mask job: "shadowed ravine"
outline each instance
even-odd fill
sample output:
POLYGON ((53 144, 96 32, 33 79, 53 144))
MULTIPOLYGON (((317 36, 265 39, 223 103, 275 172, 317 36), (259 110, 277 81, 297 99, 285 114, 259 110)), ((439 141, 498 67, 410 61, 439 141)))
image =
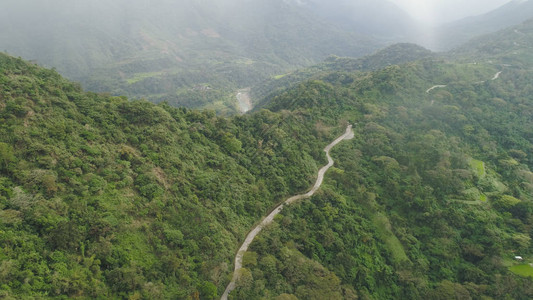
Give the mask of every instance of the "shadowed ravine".
POLYGON ((336 145, 343 140, 346 140, 354 138, 354 133, 352 129, 352 125, 348 125, 344 134, 339 137, 330 144, 324 148, 328 160, 328 164, 322 167, 318 172, 317 180, 311 190, 304 194, 297 195, 289 198, 277 207, 257 225, 250 231, 237 253, 235 259, 235 264, 234 273, 232 278, 220 300, 226 300, 228 296, 235 288, 235 283, 238 278, 239 272, 242 268, 242 263, 244 254, 256 236, 260 233, 263 228, 272 223, 274 218, 282 211, 285 205, 293 203, 299 200, 311 197, 321 186, 326 172, 335 163, 328 152, 336 145))

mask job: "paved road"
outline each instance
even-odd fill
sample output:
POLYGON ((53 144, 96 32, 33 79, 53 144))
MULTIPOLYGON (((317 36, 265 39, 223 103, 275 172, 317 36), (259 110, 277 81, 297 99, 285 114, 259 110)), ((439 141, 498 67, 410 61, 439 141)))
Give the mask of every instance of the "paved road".
MULTIPOLYGON (((436 85, 426 90, 426 93, 430 93, 433 90, 437 88, 444 88, 448 86, 446 85, 436 85)), ((504 71, 500 71, 496 73, 491 80, 493 81, 498 79, 502 73, 504 71)), ((476 82, 476 84, 484 83, 486 81, 478 81, 480 82, 476 82)))
POLYGON ((246 252, 256 236, 260 233, 263 228, 272 223, 274 218, 282 211, 285 205, 293 203, 299 200, 310 197, 321 187, 326 171, 335 163, 328 152, 336 145, 343 140, 346 140, 354 138, 354 133, 352 129, 352 125, 349 125, 346 129, 345 133, 324 148, 328 160, 328 164, 324 166, 319 170, 316 182, 310 191, 304 194, 294 196, 289 198, 277 207, 255 227, 250 231, 237 253, 235 259, 235 264, 234 273, 232 278, 220 300, 227 300, 228 295, 235 289, 235 283, 239 276, 239 272, 242 268, 242 264, 244 253, 246 252))
POLYGON ((427 90, 426 89, 426 93, 429 93, 433 90, 437 88, 444 88, 448 86, 446 85, 436 85, 432 87, 427 90))

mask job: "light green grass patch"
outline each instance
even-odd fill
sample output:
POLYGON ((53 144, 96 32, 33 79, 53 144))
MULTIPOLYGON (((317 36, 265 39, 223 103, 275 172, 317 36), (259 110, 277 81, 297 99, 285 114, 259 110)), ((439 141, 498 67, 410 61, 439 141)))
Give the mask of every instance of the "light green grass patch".
POLYGON ((462 193, 468 201, 480 201, 484 202, 487 200, 487 196, 477 189, 477 188, 474 187, 463 191, 462 192, 462 193))
POLYGON ((278 80, 288 75, 289 74, 280 74, 282 75, 277 75, 273 77, 275 80, 278 80))
POLYGON ((515 274, 525 277, 533 277, 533 268, 531 265, 527 264, 520 264, 522 265, 518 265, 512 266, 508 269, 515 274))
POLYGON ((472 169, 477 173, 475 174, 479 177, 482 177, 486 175, 485 165, 483 161, 472 159, 470 161, 470 165, 472 169))
POLYGON ((144 234, 140 232, 131 231, 128 233, 124 233, 117 242, 114 248, 121 253, 120 256, 125 256, 126 260, 134 261, 137 265, 148 269, 152 268, 154 264, 157 260, 150 248, 149 242, 144 234))
POLYGON ((392 260, 397 263, 409 260, 403 248, 403 246, 399 240, 394 234, 391 229, 391 225, 389 220, 384 214, 378 213, 374 216, 373 220, 376 227, 379 235, 383 240, 390 251, 392 256, 392 260))
POLYGON ((482 202, 486 202, 487 200, 487 196, 484 194, 480 194, 480 199, 478 199, 482 202))
POLYGON ((162 75, 165 72, 161 72, 155 72, 139 73, 133 74, 135 75, 131 78, 127 78, 127 83, 131 85, 132 84, 139 82, 145 79, 162 75))
POLYGON ((250 65, 254 64, 254 61, 251 59, 239 59, 235 61, 235 63, 240 64, 246 65, 250 65))

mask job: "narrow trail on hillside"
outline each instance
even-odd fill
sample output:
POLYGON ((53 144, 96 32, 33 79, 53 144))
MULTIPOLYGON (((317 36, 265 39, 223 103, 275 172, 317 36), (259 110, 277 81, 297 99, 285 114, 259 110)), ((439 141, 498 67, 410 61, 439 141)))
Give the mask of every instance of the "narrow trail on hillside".
POLYGON ((317 180, 311 190, 304 194, 297 195, 289 198, 277 207, 257 225, 250 231, 237 253, 235 259, 235 264, 234 273, 232 278, 220 300, 227 300, 229 294, 235 289, 240 270, 242 269, 242 265, 244 253, 247 251, 250 245, 258 234, 268 225, 272 223, 274 219, 283 209, 287 205, 295 202, 299 200, 311 197, 321 186, 326 172, 334 163, 334 162, 329 153, 332 148, 343 140, 354 139, 354 133, 352 129, 352 125, 348 125, 344 134, 339 137, 330 144, 324 148, 328 160, 328 164, 322 167, 318 172, 317 180))

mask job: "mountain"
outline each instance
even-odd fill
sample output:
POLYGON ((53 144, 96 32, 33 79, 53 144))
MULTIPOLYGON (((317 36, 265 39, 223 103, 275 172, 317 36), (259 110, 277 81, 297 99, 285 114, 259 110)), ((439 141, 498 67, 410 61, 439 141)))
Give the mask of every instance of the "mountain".
POLYGON ((418 40, 424 45, 433 50, 442 51, 451 49, 457 47, 475 37, 501 30, 514 25, 517 25, 529 19, 533 18, 533 1, 529 0, 514 0, 499 8, 482 15, 470 17, 448 24, 442 26, 431 33, 438 38, 431 38, 427 37, 418 40), (436 42, 424 42, 424 39, 436 42))
POLYGON ((254 86, 251 90, 251 95, 254 101, 255 110, 259 110, 273 98, 278 93, 291 86, 298 84, 303 81, 323 75, 324 73, 339 72, 359 72, 377 70, 393 65, 397 65, 424 59, 435 57, 436 54, 418 45, 407 43, 398 43, 377 51, 374 53, 358 59, 353 58, 332 56, 328 58, 322 63, 311 67, 300 69, 284 75, 271 78, 254 86))
POLYGON ((318 62, 330 55, 359 56, 372 52, 382 43, 360 34, 348 32, 320 19, 313 13, 291 2, 280 0, 269 1, 265 0, 170 1, 166 0, 68 1, 30 1, 32 5, 13 0, 2 1, 0 15, 0 50, 55 68, 67 77, 80 82, 89 90, 148 99, 155 102, 166 101, 171 104, 198 107, 207 105, 220 111, 234 111, 236 89, 249 86, 273 75, 318 62))
POLYGON ((506 68, 501 72, 500 66, 489 61, 459 62, 437 58, 413 62, 366 73, 329 72, 300 83, 275 96, 264 108, 276 112, 294 111, 315 121, 317 128, 323 128, 328 120, 357 120, 356 140, 336 151, 335 170, 330 173, 322 194, 299 205, 291 206, 249 251, 254 260, 247 266, 255 281, 235 291, 238 299, 253 297, 266 288, 260 295, 268 297, 283 292, 302 298, 328 298, 323 293, 351 295, 354 288, 357 297, 381 299, 472 299, 488 297, 530 298, 533 268, 526 263, 512 260, 516 256, 526 256, 529 264, 533 251, 531 234, 533 200, 532 177, 533 160, 529 157, 533 149, 532 134, 531 68, 506 68), (305 259, 314 261, 334 272, 337 278, 324 272, 321 280, 315 277, 305 259), (313 281, 318 288, 308 291, 298 286, 313 281))
POLYGON ((310 0, 304 1, 297 0, 319 15, 349 31, 362 33, 386 40, 391 41, 399 41, 408 36, 416 29, 417 23, 407 13, 390 1, 382 0, 360 0, 356 1, 344 0, 334 0, 330 1, 310 0))
POLYGON ((496 64, 500 64, 502 68, 526 69, 531 67, 533 63, 531 52, 530 50, 533 45, 533 18, 521 24, 497 32, 476 38, 450 52, 448 56, 462 57, 466 60, 475 61, 490 61, 496 64))
POLYGON ((321 153, 322 139, 313 135, 313 128, 298 125, 300 116, 262 113, 250 118, 223 119, 208 111, 194 111, 141 101, 129 101, 124 97, 114 97, 83 92, 78 85, 64 79, 54 71, 41 68, 21 60, 0 54, 0 235, 1 297, 14 298, 48 297, 107 298, 215 299, 226 283, 234 248, 251 226, 285 195, 298 192, 310 185, 318 163, 326 160, 321 153), (284 137, 298 135, 305 137, 304 144, 284 137))
MULTIPOLYGON (((319 167, 328 163, 323 148, 342 133, 348 124, 354 125, 355 137, 330 150, 335 164, 325 175, 323 185, 311 198, 288 206, 261 232, 244 255, 242 271, 230 299, 485 299, 533 299, 532 283, 533 165, 531 67, 502 67, 500 61, 517 51, 526 62, 529 45, 491 54, 484 46, 498 43, 486 37, 461 57, 437 57, 413 45, 400 45, 376 54, 375 59, 337 63, 337 57, 325 62, 324 70, 277 93, 260 111, 242 116, 221 117, 210 111, 198 111, 86 92, 54 71, 6 55, 0 54, 0 296, 8 298, 103 298, 218 299, 232 276, 234 255, 250 229, 283 200, 311 189, 319 167), (409 55, 408 48, 420 54, 420 61, 409 55), (377 69, 362 72, 360 66, 377 69), (405 59, 401 65, 388 64, 405 59)), ((523 42, 533 40, 525 22, 523 42)))

